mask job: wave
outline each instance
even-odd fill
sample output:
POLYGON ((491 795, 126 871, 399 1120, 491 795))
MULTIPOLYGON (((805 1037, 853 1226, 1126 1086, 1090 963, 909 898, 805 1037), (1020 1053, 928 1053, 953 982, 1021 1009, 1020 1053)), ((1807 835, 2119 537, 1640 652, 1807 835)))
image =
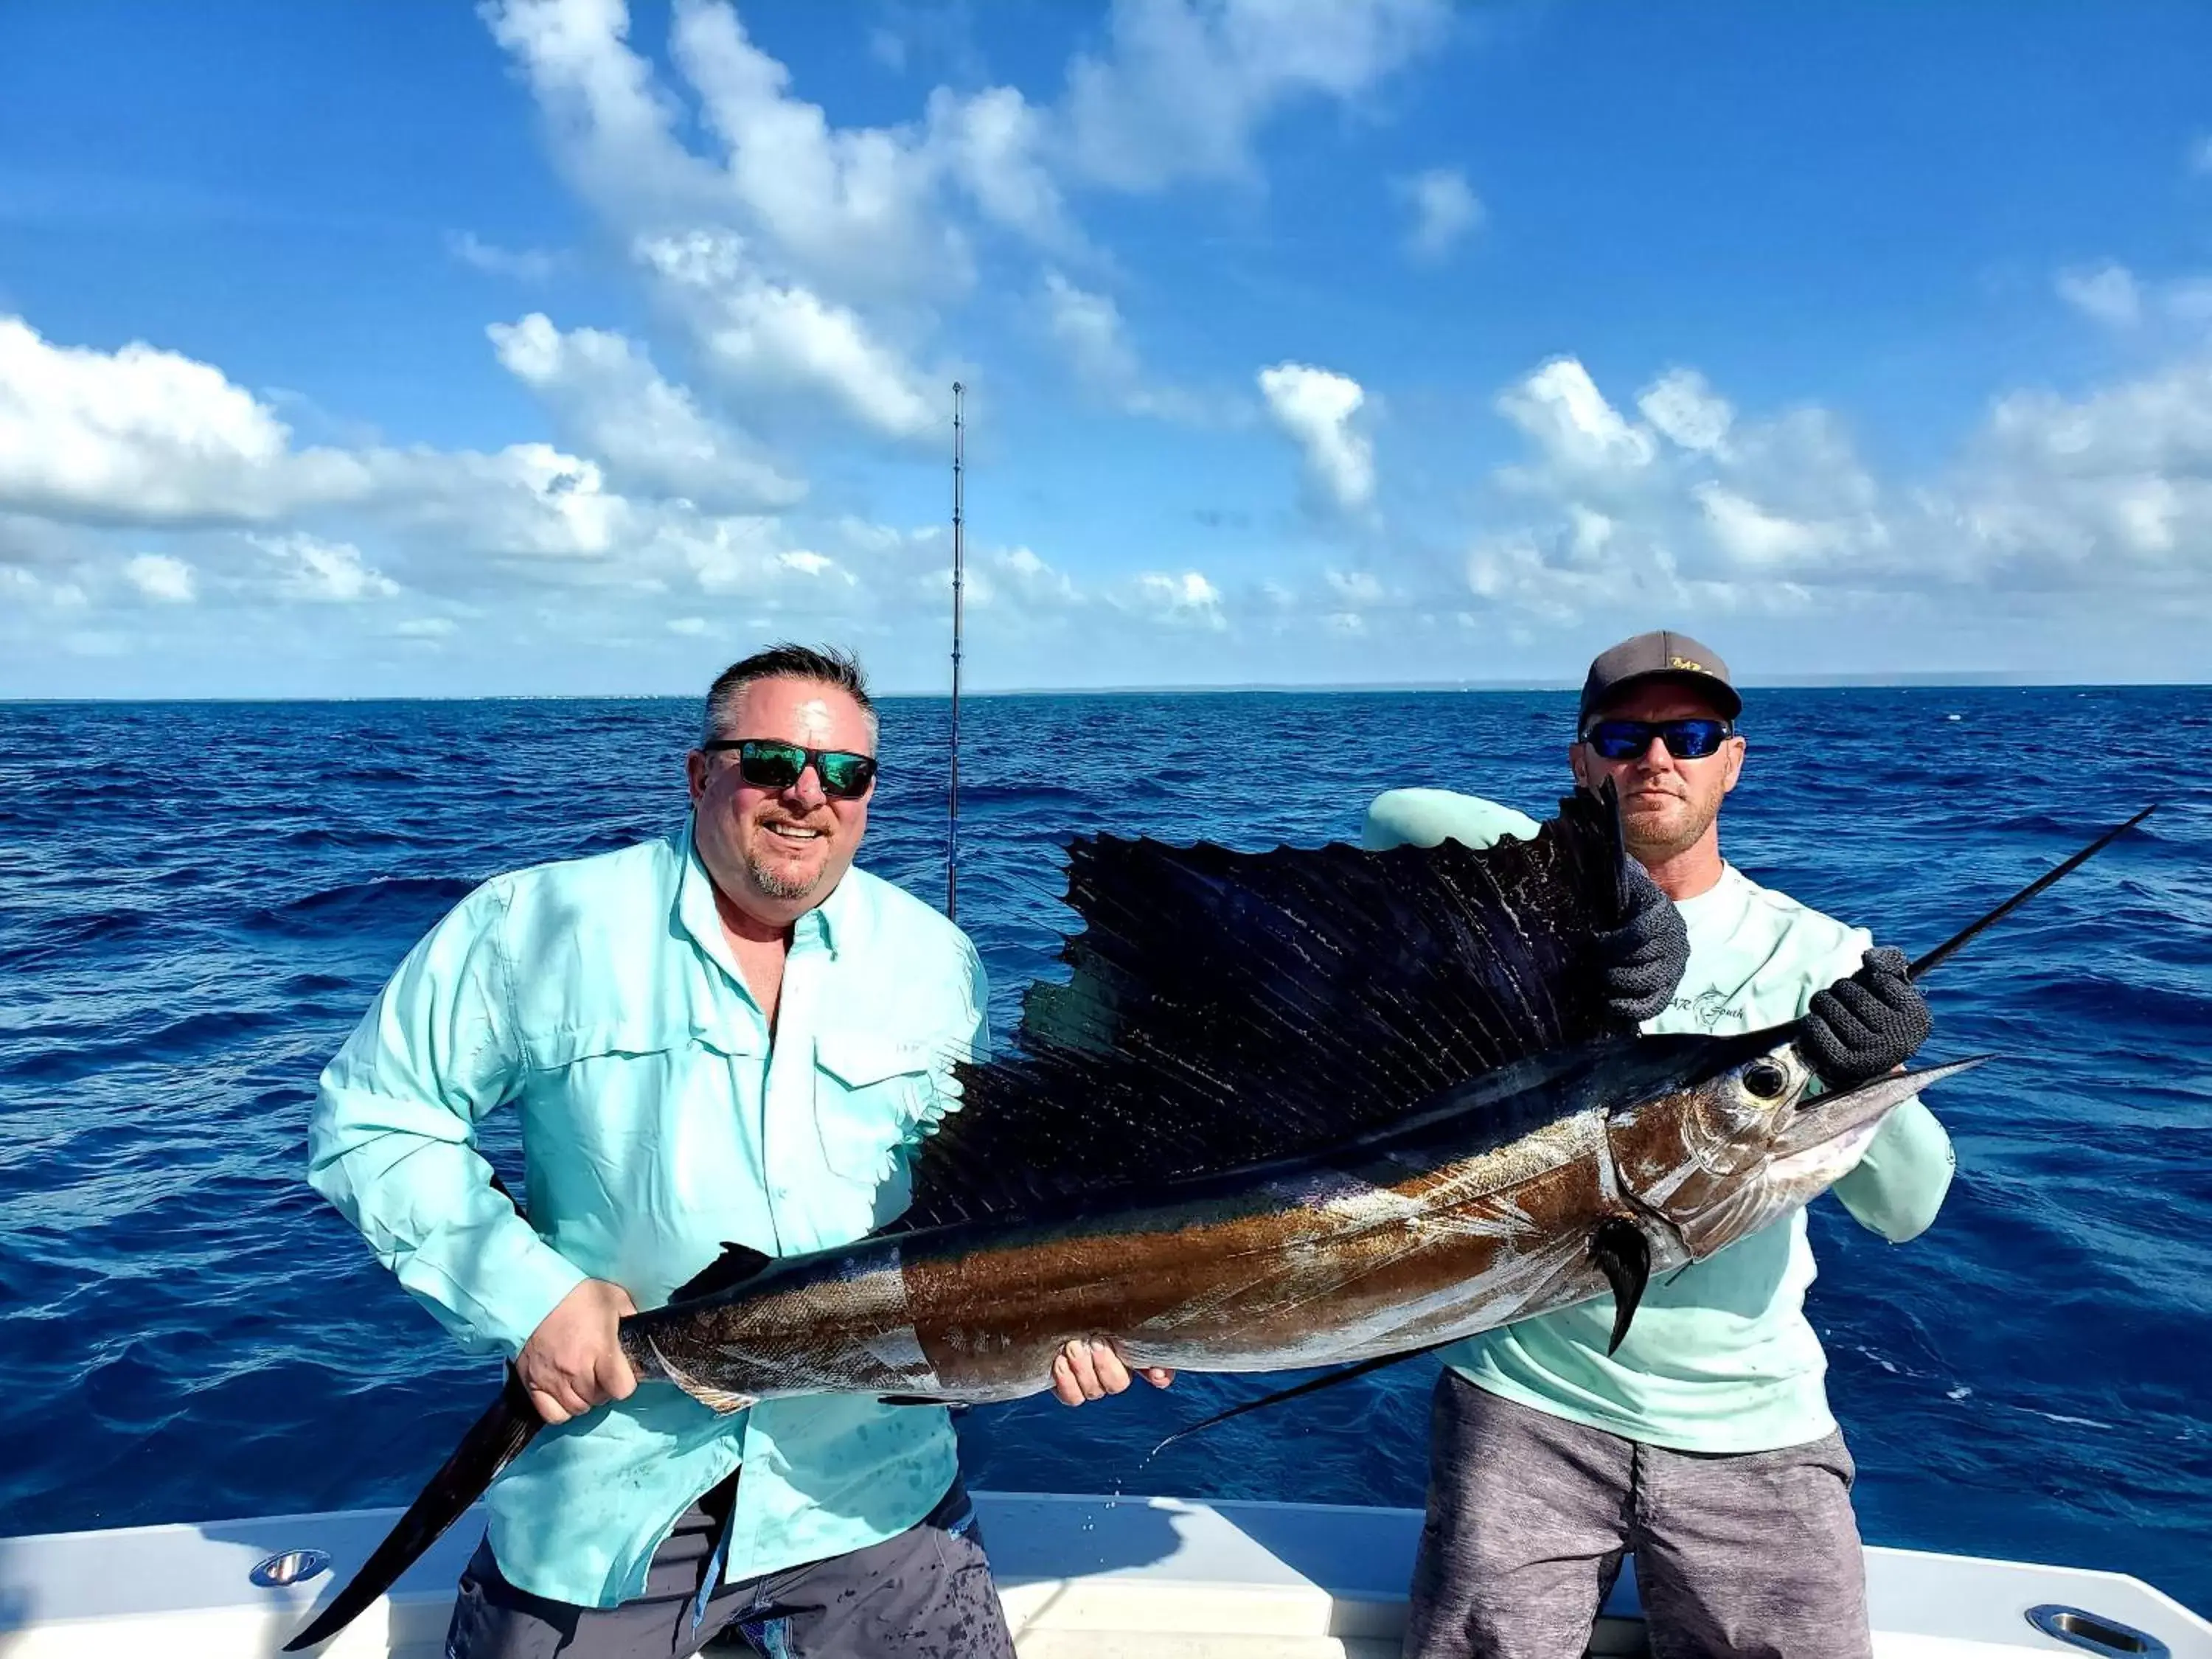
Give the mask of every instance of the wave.
POLYGON ((430 910, 450 907, 475 889, 477 882, 456 878, 434 877, 376 878, 318 890, 276 906, 258 908, 248 912, 240 924, 249 931, 283 933, 323 930, 374 920, 380 923, 400 915, 417 917, 430 910))
MULTIPOLYGON (((303 1179, 304 1129, 318 1075, 408 945, 489 872, 629 845, 682 812, 681 776, 647 758, 681 746, 688 708, 562 704, 510 703, 135 709, 94 704, 0 715, 0 1380, 14 1406, 0 1439, 0 1534, 402 1500, 494 1386, 493 1368, 463 1359, 303 1179), (112 757, 155 730, 180 762, 118 781, 112 757)), ((1942 1053, 1992 1047, 2010 1057, 1930 1096, 1960 1153, 1952 1195, 1924 1238, 1893 1249, 1824 1199, 1808 1214, 1820 1269, 1808 1304, 1831 1358, 1830 1396, 1859 1457, 1870 1535, 2005 1553, 2100 1559, 2212 1609, 2212 1569, 2186 1521, 2212 1506, 2212 1441, 2202 1426, 2202 1354, 2212 1349, 2211 1170, 2202 1148, 2212 1120, 2212 694, 1936 693, 1759 693, 1747 770, 1723 824, 1729 855, 1808 902, 1924 948, 2158 792, 2172 799, 2139 835, 1983 938, 1931 987, 1942 1053), (2072 758, 2063 778, 1990 737, 1996 714, 2072 758)), ((1560 792, 1571 696, 1442 696, 988 700, 963 760, 961 920, 992 964, 994 1028, 1010 1031, 1027 981, 1057 970, 1066 836, 1087 829, 1253 848, 1354 838, 1373 794, 1401 783, 1462 788, 1546 816, 1560 792)), ((1328 1503, 1419 1503, 1431 1361, 1319 1395, 1298 1423, 1263 1413, 1177 1449, 1146 1478, 1161 1489, 1328 1503)), ((1071 1438, 1049 1401, 974 1412, 962 1427, 973 1483, 1088 1490, 1106 1470, 1132 1472, 1174 1419, 1250 1392, 1244 1382, 1195 1378, 1071 1438)), ((875 803, 860 864, 942 902, 941 727, 886 718, 886 753, 907 757, 875 803)), ((513 1113, 485 1122, 488 1151, 516 1163, 513 1113)))

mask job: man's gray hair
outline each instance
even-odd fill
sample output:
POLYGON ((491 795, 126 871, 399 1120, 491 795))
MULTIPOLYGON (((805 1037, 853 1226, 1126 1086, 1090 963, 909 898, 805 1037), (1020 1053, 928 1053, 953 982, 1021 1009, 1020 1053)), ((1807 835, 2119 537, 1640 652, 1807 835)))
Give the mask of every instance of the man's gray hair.
POLYGON ((878 720, 860 663, 853 653, 833 647, 814 647, 781 641, 731 665, 716 678, 708 693, 704 708, 702 741, 742 735, 726 728, 733 710, 746 688, 756 682, 775 678, 789 678, 823 684, 845 692, 858 704, 866 720, 872 743, 878 733, 878 720))

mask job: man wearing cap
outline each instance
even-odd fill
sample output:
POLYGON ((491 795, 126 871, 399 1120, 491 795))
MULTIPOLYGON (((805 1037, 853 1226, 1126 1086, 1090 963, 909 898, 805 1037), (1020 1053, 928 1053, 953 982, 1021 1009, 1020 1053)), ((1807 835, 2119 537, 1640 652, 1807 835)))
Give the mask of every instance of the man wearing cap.
MULTIPOLYGON (((1650 1286, 1619 1351, 1607 1353, 1614 1308, 1607 1297, 1472 1338, 1447 1350, 1432 1407, 1430 1487, 1403 1651, 1413 1659, 1572 1659, 1582 1654, 1625 1553, 1632 1551, 1653 1654, 1832 1659, 1870 1654, 1861 1548, 1849 1496, 1854 1469, 1825 1397, 1825 1358, 1802 1306, 1814 1269, 1802 1211, 1650 1286)), ((1689 935, 1689 963, 1668 1007, 1642 1025, 1646 1032, 1731 1034, 1798 1020, 1798 1047, 1826 1086, 1836 1089, 1897 1069, 1926 1037, 1930 1019, 1898 951, 1750 879, 1721 857, 1717 817, 1744 764, 1741 698, 1719 654, 1682 633, 1656 631, 1615 645, 1590 665, 1568 761, 1578 785, 1619 790, 1626 847, 1677 908, 1689 935)), ((1912 1238, 1933 1221, 1954 1168, 1948 1139, 1923 1106, 1913 1100, 1896 1110, 1834 1193, 1856 1220, 1893 1243, 1912 1238)), ((1534 835, 1535 823, 1497 804, 1431 789, 1386 793, 1370 809, 1364 839, 1370 848, 1534 835)))

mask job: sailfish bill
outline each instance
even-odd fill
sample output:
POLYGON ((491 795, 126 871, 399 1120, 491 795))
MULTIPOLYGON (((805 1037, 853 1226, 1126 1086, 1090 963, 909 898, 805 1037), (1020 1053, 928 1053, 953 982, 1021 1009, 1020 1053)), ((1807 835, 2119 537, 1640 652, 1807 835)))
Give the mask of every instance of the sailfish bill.
MULTIPOLYGON (((1129 1364, 1214 1373, 1351 1368, 1216 1415, 1218 1422, 1509 1322, 1612 1293, 1618 1346, 1650 1279, 1703 1259, 1814 1198, 1902 1098, 1972 1061, 1821 1097, 1787 1025, 1735 1036, 1638 1036, 1608 1015, 1594 940, 1620 921, 1626 857, 1611 794, 1572 797, 1533 840, 1371 852, 1340 846, 1253 854, 1096 836, 1072 845, 1067 901, 1085 925, 1063 945, 1068 982, 1031 986, 1012 1052, 953 1068, 963 1100, 914 1154, 911 1207, 896 1226, 842 1247, 775 1261, 735 1244, 667 1304, 622 1321, 622 1349, 642 1383, 674 1384, 712 1410, 828 1391, 919 1402, 1012 1401, 1049 1388, 1054 1358, 1071 1339, 1107 1337, 1129 1364)), ((536 1433, 536 1414, 514 1380, 360 1571, 287 1650, 326 1640, 385 1591, 536 1433)))

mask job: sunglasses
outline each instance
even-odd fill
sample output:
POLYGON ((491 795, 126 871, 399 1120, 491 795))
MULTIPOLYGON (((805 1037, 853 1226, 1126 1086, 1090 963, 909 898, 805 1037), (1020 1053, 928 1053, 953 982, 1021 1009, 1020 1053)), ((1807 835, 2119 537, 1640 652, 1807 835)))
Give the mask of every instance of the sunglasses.
POLYGON ((750 786, 779 791, 794 786, 807 766, 815 769, 825 797, 852 799, 866 794, 876 777, 878 764, 875 757, 849 751, 819 750, 778 740, 722 738, 701 744, 702 752, 736 751, 740 778, 750 786))
POLYGON ((1711 757, 1734 732, 1731 721, 1710 718, 1687 718, 1660 721, 1646 721, 1620 719, 1597 721, 1583 733, 1583 738, 1601 757, 1613 761, 1634 760, 1647 753, 1655 738, 1663 742, 1669 754, 1678 759, 1696 759, 1711 757))

